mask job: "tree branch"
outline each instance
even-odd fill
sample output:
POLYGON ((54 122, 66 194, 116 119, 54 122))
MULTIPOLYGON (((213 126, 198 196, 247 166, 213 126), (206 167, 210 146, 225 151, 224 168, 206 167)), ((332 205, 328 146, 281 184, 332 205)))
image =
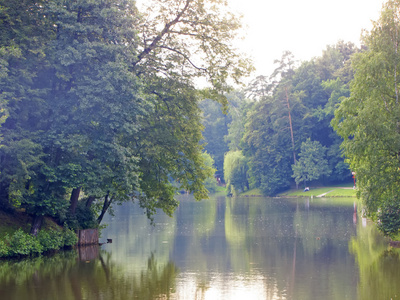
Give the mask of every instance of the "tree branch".
POLYGON ((205 68, 199 67, 194 64, 190 59, 188 56, 181 52, 175 49, 165 46, 161 46, 160 48, 166 49, 177 53, 183 57, 196 69, 199 70, 206 72, 207 72, 207 69, 205 68))
POLYGON ((186 0, 186 4, 183 8, 174 19, 166 24, 163 29, 154 39, 151 44, 142 51, 138 56, 137 61, 133 64, 133 68, 134 67, 146 56, 153 50, 155 49, 160 41, 166 34, 170 32, 170 28, 179 22, 182 16, 185 12, 188 9, 189 5, 193 0, 186 0))

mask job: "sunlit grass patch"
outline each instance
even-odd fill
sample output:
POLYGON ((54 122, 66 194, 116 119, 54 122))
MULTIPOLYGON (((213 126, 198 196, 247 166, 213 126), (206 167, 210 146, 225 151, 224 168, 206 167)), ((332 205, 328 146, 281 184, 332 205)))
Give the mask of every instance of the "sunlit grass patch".
POLYGON ((352 189, 342 189, 338 188, 328 194, 328 196, 337 197, 356 197, 356 190, 352 189))
POLYGON ((311 196, 317 196, 322 194, 327 193, 333 190, 335 188, 329 187, 327 188, 315 188, 317 189, 310 188, 310 190, 305 192, 304 191, 303 189, 293 190, 290 191, 279 195, 282 196, 306 196, 304 197, 311 196))
POLYGON ((319 196, 325 194, 326 197, 355 197, 356 195, 356 191, 352 189, 345 189, 341 187, 325 187, 321 188, 310 188, 310 190, 305 192, 304 191, 303 189, 295 190, 291 190, 287 192, 280 194, 280 196, 297 196, 309 197, 313 196, 314 197, 319 196))

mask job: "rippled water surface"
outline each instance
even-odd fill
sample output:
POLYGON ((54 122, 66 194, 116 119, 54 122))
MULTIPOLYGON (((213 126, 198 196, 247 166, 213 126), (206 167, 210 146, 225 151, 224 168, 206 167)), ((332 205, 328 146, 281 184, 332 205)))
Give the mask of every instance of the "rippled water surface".
POLYGON ((388 242, 379 235, 374 226, 360 217, 354 199, 328 198, 323 199, 243 198, 214 197, 206 201, 196 202, 189 196, 182 196, 180 206, 172 219, 160 213, 154 220, 154 226, 150 225, 142 210, 130 202, 116 208, 114 217, 108 217, 104 221, 110 225, 103 230, 101 241, 112 239, 112 243, 97 247, 91 247, 60 253, 52 256, 18 261, 0 261, 0 299, 185 299, 252 299, 294 299, 298 300, 323 299, 400 299, 400 267, 399 250, 388 247, 388 242))

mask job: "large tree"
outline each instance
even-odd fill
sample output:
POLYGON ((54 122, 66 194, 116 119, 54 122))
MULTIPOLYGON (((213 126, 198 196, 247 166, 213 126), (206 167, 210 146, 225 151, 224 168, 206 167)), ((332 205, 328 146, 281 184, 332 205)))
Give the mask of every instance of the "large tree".
POLYGON ((265 195, 272 196, 276 195, 277 193, 290 187, 291 165, 293 162, 293 154, 291 146, 291 138, 286 116, 283 117, 281 111, 277 111, 275 102, 273 97, 267 97, 255 104, 247 116, 247 122, 245 126, 245 133, 243 139, 243 151, 248 160, 249 166, 250 184, 250 188, 260 188, 265 195))
MULTIPOLYGON (((342 148, 351 168, 356 174, 359 195, 364 201, 368 215, 376 220, 379 216, 379 212, 384 213, 398 205, 400 197, 400 151, 400 116, 399 89, 400 79, 399 75, 400 57, 399 53, 400 39, 400 0, 391 0, 384 4, 379 20, 373 23, 373 28, 370 32, 365 34, 363 39, 367 49, 362 53, 357 54, 353 59, 354 78, 351 84, 351 96, 342 101, 336 113, 333 122, 336 130, 343 138, 342 148)), ((397 232, 398 228, 393 228, 393 232, 397 232)), ((381 222, 388 220, 381 217, 381 222)))
POLYGON ((0 13, 4 25, 0 34, 0 53, 7 53, 0 60, 0 78, 1 102, 9 116, 1 128, 0 135, 5 137, 0 150, 1 171, 0 196, 2 202, 25 206, 27 211, 38 217, 37 229, 42 215, 74 216, 82 193, 87 197, 85 207, 90 208, 94 202, 99 209, 98 223, 114 202, 137 198, 150 217, 159 207, 170 215, 177 205, 175 194, 177 187, 194 192, 196 199, 207 197, 203 183, 213 170, 207 166, 199 144, 202 129, 198 102, 205 94, 227 105, 222 93, 228 89, 228 78, 237 80, 251 70, 250 64, 236 53, 231 43, 240 25, 239 19, 227 12, 224 1, 152 1, 152 10, 139 13, 133 0, 112 1, 73 0, 28 1, 2 1, 0 13), (201 92, 195 88, 195 78, 206 77, 211 84, 208 90, 201 92), (180 182, 181 187, 173 186, 172 181, 180 182))
POLYGON ((34 169, 40 164, 43 154, 41 145, 33 140, 36 135, 36 131, 41 125, 41 112, 43 105, 42 93, 34 87, 38 81, 39 75, 47 66, 44 50, 48 42, 54 35, 54 31, 51 27, 51 19, 45 17, 44 8, 44 1, 20 1, 0 1, 0 114, 1 124, 8 115, 9 117, 0 130, 0 139, 3 138, 0 153, 0 207, 7 208, 12 204, 20 205, 22 194, 21 190, 25 188, 26 180, 36 175, 34 169))

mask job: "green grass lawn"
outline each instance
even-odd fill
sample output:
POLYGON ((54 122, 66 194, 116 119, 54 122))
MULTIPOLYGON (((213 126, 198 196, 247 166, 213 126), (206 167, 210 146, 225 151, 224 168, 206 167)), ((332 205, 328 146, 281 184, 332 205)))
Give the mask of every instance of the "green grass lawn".
MULTIPOLYGON (((316 188, 310 187, 310 191, 304 192, 303 188, 289 190, 282 193, 278 194, 279 197, 311 197, 311 196, 315 197, 326 193, 326 197, 356 197, 356 190, 353 191, 352 184, 344 184, 346 185, 340 184, 342 185, 335 185, 327 187, 320 187, 316 188)), ((253 189, 237 195, 246 197, 251 196, 263 196, 261 189, 253 189)))
POLYGON ((327 195, 327 196, 332 197, 356 197, 356 190, 350 189, 335 189, 335 190, 327 195))
POLYGON ((290 190, 286 192, 279 194, 279 196, 287 196, 291 197, 294 196, 315 197, 326 193, 326 197, 356 197, 356 190, 350 189, 345 189, 342 187, 337 186, 333 186, 331 187, 315 188, 310 188, 310 191, 304 192, 303 189, 295 190, 290 190))

